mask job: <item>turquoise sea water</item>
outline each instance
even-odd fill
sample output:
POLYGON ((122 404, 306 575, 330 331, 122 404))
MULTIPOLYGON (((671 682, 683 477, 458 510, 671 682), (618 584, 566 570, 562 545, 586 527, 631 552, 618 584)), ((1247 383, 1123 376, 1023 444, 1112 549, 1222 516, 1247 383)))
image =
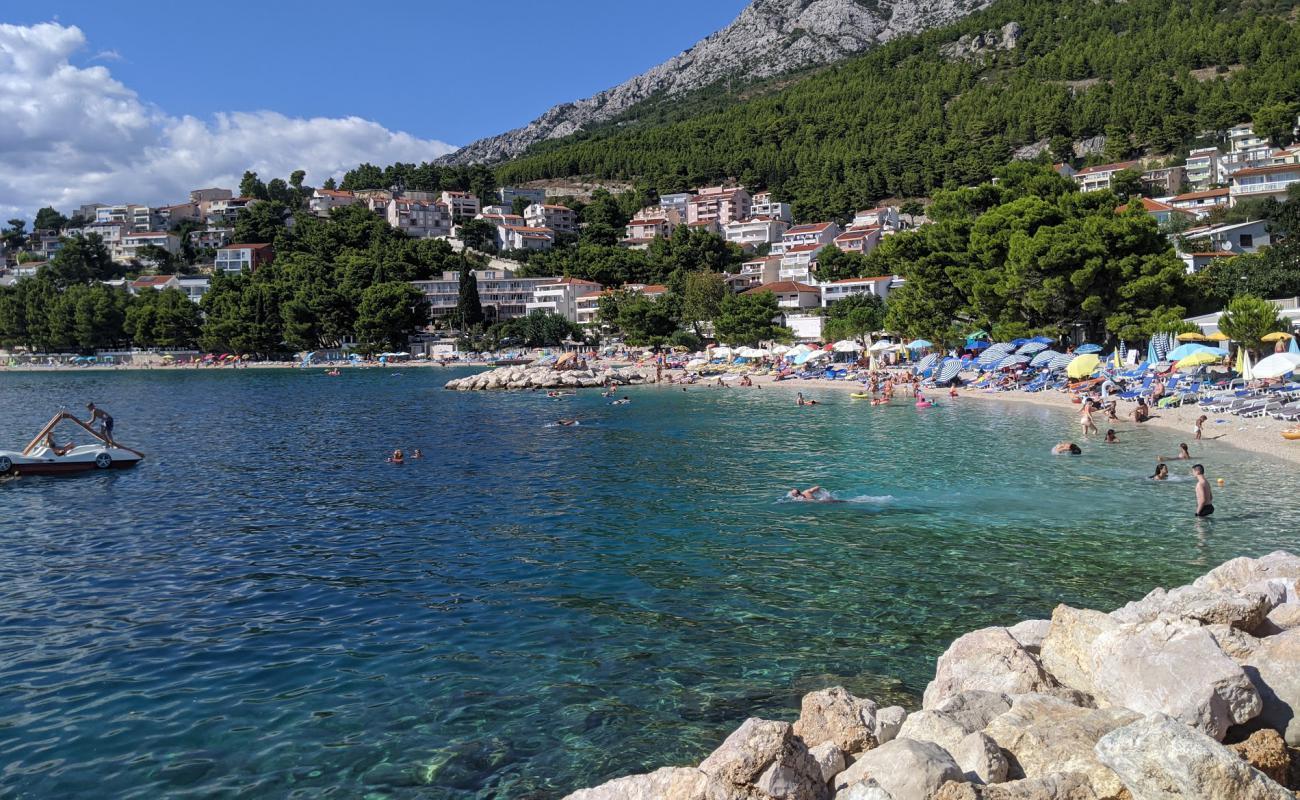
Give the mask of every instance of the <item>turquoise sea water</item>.
POLYGON ((1175 452, 1176 434, 1122 427, 1120 445, 1086 443, 1083 457, 1052 457, 1050 446, 1076 430, 1064 412, 966 400, 919 412, 906 403, 879 409, 824 391, 825 406, 798 410, 785 390, 635 389, 631 405, 612 407, 594 393, 556 401, 539 394, 460 394, 439 388, 455 372, 354 370, 338 378, 288 371, 0 374, 0 446, 20 447, 60 405, 79 410, 92 398, 116 415, 118 437, 150 455, 137 470, 62 479, 25 478, 0 482, 0 794, 10 797, 548 798, 628 772, 697 761, 748 715, 794 718, 801 693, 838 682, 885 702, 917 698, 948 640, 972 628, 1048 615, 1057 601, 1109 608, 1159 585, 1180 583, 1232 556, 1300 546, 1300 482, 1293 468, 1210 443, 1192 450, 1226 486, 1216 490, 1217 517, 1197 523, 1184 463, 1169 484, 1147 482, 1156 454, 1175 452), (820 483, 851 502, 829 505, 778 502, 788 488, 820 483), (421 447, 426 459, 396 466, 383 463, 388 450, 421 447), (579 428, 551 426, 561 416, 582 418, 579 428))

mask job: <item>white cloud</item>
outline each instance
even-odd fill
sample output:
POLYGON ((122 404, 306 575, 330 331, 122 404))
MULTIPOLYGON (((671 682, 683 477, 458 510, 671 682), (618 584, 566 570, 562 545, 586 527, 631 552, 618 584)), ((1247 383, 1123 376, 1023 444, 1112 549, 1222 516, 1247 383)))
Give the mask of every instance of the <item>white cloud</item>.
POLYGON ((102 60, 103 61, 122 61, 124 60, 120 53, 114 49, 109 49, 98 52, 89 60, 94 61, 102 60))
POLYGON ((47 204, 66 212, 88 202, 135 202, 161 204, 185 201, 190 189, 211 186, 236 188, 244 169, 255 169, 263 179, 286 176, 295 169, 306 169, 308 183, 319 183, 364 161, 380 164, 431 160, 456 148, 441 141, 421 139, 358 117, 300 119, 269 111, 216 113, 211 120, 173 116, 140 99, 136 93, 115 79, 105 66, 77 67, 68 59, 87 45, 84 34, 77 27, 45 22, 31 27, 0 24, 0 220, 17 214, 28 217, 47 204))

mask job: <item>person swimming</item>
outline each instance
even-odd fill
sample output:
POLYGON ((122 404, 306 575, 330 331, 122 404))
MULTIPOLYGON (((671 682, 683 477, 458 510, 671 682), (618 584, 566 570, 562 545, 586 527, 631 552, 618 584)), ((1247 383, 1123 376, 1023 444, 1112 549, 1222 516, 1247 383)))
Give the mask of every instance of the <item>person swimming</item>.
POLYGON ((792 489, 787 493, 786 497, 791 500, 805 502, 836 502, 829 491, 819 486, 813 486, 801 491, 797 488, 792 489))
POLYGON ((1188 446, 1186 443, 1179 443, 1179 453, 1173 457, 1167 457, 1161 456, 1157 459, 1162 462, 1169 460, 1190 460, 1191 458, 1188 446))
POLYGON ((404 463, 404 455, 402 449, 395 449, 392 454, 387 460, 387 463, 399 464, 404 463))
POLYGON ((580 425, 579 421, 575 419, 560 419, 555 423, 559 426, 566 427, 580 425))
POLYGON ((630 397, 625 396, 623 398, 616 400, 612 401, 609 405, 623 405, 630 404, 630 397))
POLYGON ((1073 442, 1063 441, 1052 448, 1052 454, 1061 454, 1080 455, 1082 452, 1081 448, 1073 442))
POLYGON ((1106 443, 1118 443, 1119 441, 1116 434, 1116 432, 1113 428, 1107 430, 1104 441, 1106 443))
POLYGON ((1168 480, 1169 476, 1168 466, 1163 463, 1158 463, 1153 474, 1150 478, 1151 480, 1162 481, 1168 480))
POLYGON ((418 459, 422 458, 422 451, 418 448, 414 448, 411 455, 411 459, 418 459))

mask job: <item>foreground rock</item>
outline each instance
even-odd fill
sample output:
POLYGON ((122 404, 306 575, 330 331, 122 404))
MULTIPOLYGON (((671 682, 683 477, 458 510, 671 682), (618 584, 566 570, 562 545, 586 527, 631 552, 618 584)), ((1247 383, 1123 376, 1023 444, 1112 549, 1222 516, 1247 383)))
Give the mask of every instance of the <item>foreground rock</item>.
POLYGON ((1077 773, 1057 773, 1046 777, 1026 779, 986 786, 948 782, 933 796, 932 800, 1099 800, 1086 777, 1077 773))
POLYGON ((1229 746, 1231 750, 1252 766, 1279 784, 1286 785, 1290 779, 1292 759, 1285 743, 1280 735, 1272 729, 1261 729, 1254 733, 1245 741, 1229 746))
POLYGON ((938 660, 935 678, 924 691, 923 708, 932 709, 949 697, 964 691, 977 690, 1014 694, 1044 691, 1054 688, 1057 684, 1035 657, 1010 635, 1006 628, 984 628, 958 638, 938 660))
POLYGON ((630 367, 604 370, 555 370, 548 367, 530 366, 508 366, 448 381, 443 388, 461 391, 595 388, 607 385, 621 386, 647 383, 653 379, 653 373, 630 367))
POLYGON ((933 743, 899 738, 866 753, 835 778, 836 800, 843 800, 852 796, 850 792, 855 784, 872 779, 895 800, 926 800, 946 782, 964 780, 962 771, 947 750, 933 743))
POLYGON ((1243 591, 1261 588, 1260 584, 1276 582, 1285 592, 1284 602, 1300 602, 1300 590, 1296 584, 1300 579, 1300 557, 1283 551, 1276 551, 1260 558, 1239 557, 1226 562, 1195 581, 1191 584, 1198 588, 1221 591, 1243 591))
POLYGON ((878 743, 876 733, 877 725, 875 717, 878 707, 871 701, 855 697, 843 687, 833 687, 826 690, 810 693, 803 698, 801 713, 793 728, 795 735, 799 736, 808 747, 815 747, 829 741, 845 753, 858 753, 875 747, 878 743))
POLYGON ((1251 654, 1245 658, 1245 673, 1256 689, 1262 701, 1262 712, 1257 719, 1251 720, 1248 727, 1254 729, 1266 727, 1276 730, 1283 735, 1287 744, 1292 747, 1300 747, 1300 656, 1300 627, 1261 640, 1251 654))
POLYGON ((1107 734, 1096 745, 1097 758, 1116 773, 1136 800, 1295 800, 1295 795, 1250 766, 1230 750, 1209 737, 1168 716, 1156 714, 1107 734))
POLYGON ((792 724, 751 718, 725 740, 721 746, 699 765, 700 771, 739 791, 754 790, 758 797, 779 800, 827 800, 829 792, 821 767, 801 739, 795 737, 792 724))
POLYGON ((1118 728, 1140 719, 1140 715, 1122 708, 1094 709, 1082 708, 1051 696, 1030 694, 1017 698, 1011 710, 992 721, 985 731, 1007 755, 1010 767, 1008 775, 1012 778, 1042 778, 1058 773, 1076 773, 1084 776, 1098 798, 1117 798, 1123 787, 1117 775, 1096 759, 1093 748, 1101 737, 1118 728))

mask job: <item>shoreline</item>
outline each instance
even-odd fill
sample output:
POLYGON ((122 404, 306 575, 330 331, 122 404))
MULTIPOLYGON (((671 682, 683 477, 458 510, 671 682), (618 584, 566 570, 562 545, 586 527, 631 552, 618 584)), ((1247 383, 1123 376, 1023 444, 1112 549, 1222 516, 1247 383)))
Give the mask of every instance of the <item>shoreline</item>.
MULTIPOLYGON (((1102 436, 1108 427, 1114 427, 1120 442, 1124 443, 1124 434, 1144 427, 1183 432, 1190 447, 1195 451, 1203 447, 1226 446, 1259 455, 1266 455, 1300 465, 1300 444, 1281 438, 1280 432, 1293 424, 1266 417, 1245 419, 1228 414, 1211 415, 1205 426, 1205 438, 1199 443, 1194 440, 1192 431, 1195 420, 1202 412, 1198 405, 1192 403, 1156 411, 1148 422, 1139 424, 1124 416, 1135 404, 1130 402, 1120 412, 1122 420, 1107 425, 1102 415, 1094 415, 1102 436)), ((1071 396, 1057 392, 1026 393, 1019 391, 988 392, 959 388, 958 403, 970 400, 1001 402, 1050 408, 1077 416, 1078 405, 1071 401, 1071 396)), ((798 379, 775 381, 769 376, 760 376, 752 379, 766 388, 788 389, 809 392, 821 389, 837 392, 861 391, 862 387, 857 382, 798 379)), ((1082 436, 1076 419, 1068 419, 1062 429, 1062 440, 1101 443, 1101 435, 1082 436)), ((940 390, 936 401, 941 404, 952 402, 946 395, 946 390, 940 390)))

